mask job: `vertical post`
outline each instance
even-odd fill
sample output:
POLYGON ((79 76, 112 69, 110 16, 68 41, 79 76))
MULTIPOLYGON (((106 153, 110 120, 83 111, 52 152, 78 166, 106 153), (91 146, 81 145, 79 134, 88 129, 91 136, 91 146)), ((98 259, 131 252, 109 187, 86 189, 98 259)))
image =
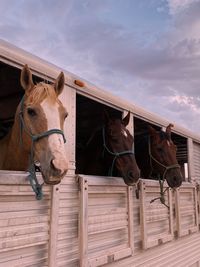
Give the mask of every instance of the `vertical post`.
POLYGON ((173 228, 174 228, 173 225, 173 212, 172 197, 172 191, 171 193, 172 189, 170 188, 168 188, 168 196, 169 204, 168 202, 169 208, 169 224, 170 234, 172 237, 174 233, 173 228))
POLYGON ((66 138, 67 142, 66 143, 66 151, 69 162, 69 167, 68 174, 74 174, 75 172, 75 158, 76 138, 76 90, 66 85, 65 86, 64 90, 60 97, 60 99, 65 107, 68 113, 68 117, 66 119, 64 126, 64 131, 66 138))
POLYGON ((194 155, 193 142, 194 141, 190 138, 187 139, 188 151, 188 170, 189 182, 195 182, 195 178, 197 177, 195 177, 194 162, 194 155))
POLYGON ((197 228, 198 231, 199 225, 199 219, 198 215, 199 217, 198 210, 198 193, 197 192, 198 188, 195 186, 193 189, 194 200, 195 210, 195 224, 197 228))
POLYGON ((82 177, 79 177, 80 195, 79 199, 80 201, 80 205, 79 224, 79 241, 80 263, 80 267, 87 267, 88 265, 88 185, 87 180, 82 177))
POLYGON ((134 235, 133 218, 133 188, 132 186, 128 186, 127 188, 128 208, 128 233, 129 245, 132 251, 132 256, 134 252, 134 235))
POLYGON ((176 217, 177 235, 179 237, 181 237, 181 221, 180 206, 180 195, 179 190, 181 189, 177 188, 175 190, 175 205, 176 217))
POLYGON ((57 247, 58 233, 58 229, 59 211, 59 195, 60 197, 59 191, 59 187, 58 185, 52 187, 51 198, 51 204, 50 223, 50 227, 49 246, 49 262, 48 266, 51 267, 57 267, 57 247))
POLYGON ((145 189, 146 191, 145 185, 145 181, 144 183, 141 179, 140 184, 140 215, 141 231, 142 243, 143 249, 146 249, 147 247, 147 235, 146 218, 146 213, 145 196, 145 189))

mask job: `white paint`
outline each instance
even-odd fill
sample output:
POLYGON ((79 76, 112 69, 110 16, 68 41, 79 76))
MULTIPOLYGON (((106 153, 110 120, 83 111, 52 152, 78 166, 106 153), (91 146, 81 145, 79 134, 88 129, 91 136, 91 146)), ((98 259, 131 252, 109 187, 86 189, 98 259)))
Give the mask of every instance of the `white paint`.
MULTIPOLYGON (((62 173, 67 170, 68 166, 66 157, 65 152, 63 136, 60 134, 52 133, 54 134, 49 135, 48 139, 50 151, 55 158, 53 161, 54 166, 58 169, 61 170, 61 174, 62 173)), ((60 124, 59 105, 57 102, 55 105, 52 105, 46 98, 41 104, 42 107, 46 117, 48 130, 56 129, 60 129, 61 131, 60 124)))

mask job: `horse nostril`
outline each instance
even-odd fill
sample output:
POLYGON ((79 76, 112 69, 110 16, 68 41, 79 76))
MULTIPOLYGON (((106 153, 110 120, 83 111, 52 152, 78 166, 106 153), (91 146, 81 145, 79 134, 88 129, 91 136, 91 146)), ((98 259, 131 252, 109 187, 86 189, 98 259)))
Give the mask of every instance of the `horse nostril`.
POLYGON ((182 179, 178 179, 180 178, 176 176, 173 177, 173 182, 175 186, 175 187, 179 187, 182 183, 182 179))
POLYGON ((127 176, 129 179, 133 181, 133 180, 137 180, 138 179, 140 175, 139 172, 137 172, 129 171, 127 174, 127 176))
POLYGON ((59 175, 61 172, 61 170, 57 168, 56 167, 54 163, 54 159, 53 159, 50 161, 50 165, 52 169, 53 170, 57 172, 59 175))

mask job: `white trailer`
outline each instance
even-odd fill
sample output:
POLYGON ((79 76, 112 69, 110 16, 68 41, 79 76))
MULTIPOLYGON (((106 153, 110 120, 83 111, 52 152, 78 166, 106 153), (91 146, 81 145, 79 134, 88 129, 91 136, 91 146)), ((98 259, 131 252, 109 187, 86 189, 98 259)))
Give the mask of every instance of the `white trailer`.
MULTIPOLYGON (((69 172, 58 186, 43 186, 44 198, 38 202, 28 182, 26 172, 0 170, 0 267, 88 267, 104 266, 109 267, 151 267, 167 267, 171 266, 182 267, 195 267, 200 266, 200 250, 199 211, 200 195, 199 191, 200 175, 200 137, 176 125, 173 130, 172 137, 178 147, 177 157, 184 177, 183 185, 175 190, 167 188, 166 199, 169 209, 162 205, 159 200, 149 202, 160 195, 159 181, 141 179, 140 186, 139 199, 136 198, 134 187, 124 185, 123 178, 76 174, 76 158, 82 143, 89 137, 89 133, 99 111, 106 106, 113 110, 122 114, 131 111, 131 117, 129 129, 133 134, 137 135, 147 122, 159 128, 168 126, 169 122, 115 96, 64 70, 66 81, 65 88, 61 98, 69 113, 64 130, 67 138, 66 151, 69 161, 69 172)), ((20 71, 24 64, 28 64, 34 75, 35 81, 43 80, 54 81, 61 69, 4 41, 0 41, 0 138, 12 123, 16 107, 22 95, 19 82, 20 71)), ((37 179, 42 179, 39 174, 37 179)))

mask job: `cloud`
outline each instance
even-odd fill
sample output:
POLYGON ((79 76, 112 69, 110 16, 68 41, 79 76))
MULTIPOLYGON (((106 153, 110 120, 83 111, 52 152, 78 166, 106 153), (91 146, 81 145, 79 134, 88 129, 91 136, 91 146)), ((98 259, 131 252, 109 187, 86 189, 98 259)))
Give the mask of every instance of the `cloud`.
POLYGON ((3 38, 26 50, 86 79, 100 87, 104 88, 145 108, 169 119, 177 121, 189 128, 193 127, 196 132, 198 125, 193 123, 199 113, 200 102, 196 100, 200 91, 200 17, 200 1, 193 0, 169 0, 166 8, 166 2, 154 0, 150 1, 140 1, 136 3, 128 0, 125 5, 123 1, 89 1, 64 0, 38 1, 13 1, 12 7, 6 0, 1 0, 1 7, 0 29, 3 38), (184 104, 183 96, 191 100, 184 104), (182 100, 178 102, 177 95, 182 100), (182 118, 188 118, 186 122, 182 118))
POLYGON ((167 0, 169 9, 169 13, 173 15, 178 14, 176 13, 182 12, 184 11, 194 3, 199 2, 199 0, 167 0))

